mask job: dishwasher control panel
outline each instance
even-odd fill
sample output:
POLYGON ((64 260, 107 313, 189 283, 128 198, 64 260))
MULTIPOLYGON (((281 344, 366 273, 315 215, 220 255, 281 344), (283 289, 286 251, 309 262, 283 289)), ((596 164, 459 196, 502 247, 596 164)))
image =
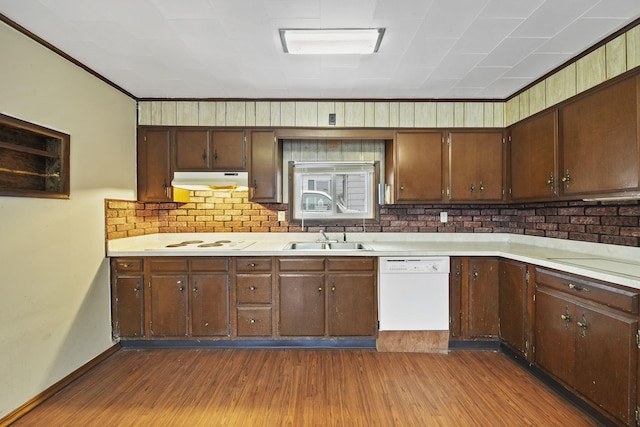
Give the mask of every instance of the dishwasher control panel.
POLYGON ((449 257, 399 257, 397 258, 380 258, 380 273, 413 274, 420 273, 424 274, 433 273, 449 273, 449 257))

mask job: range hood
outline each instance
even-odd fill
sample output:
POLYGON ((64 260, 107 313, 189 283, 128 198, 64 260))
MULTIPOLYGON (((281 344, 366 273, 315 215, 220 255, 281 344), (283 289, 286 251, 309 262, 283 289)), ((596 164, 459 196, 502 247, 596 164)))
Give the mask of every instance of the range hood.
POLYGON ((174 177, 171 183, 172 187, 190 190, 232 189, 241 188, 248 189, 248 172, 175 172, 174 177))

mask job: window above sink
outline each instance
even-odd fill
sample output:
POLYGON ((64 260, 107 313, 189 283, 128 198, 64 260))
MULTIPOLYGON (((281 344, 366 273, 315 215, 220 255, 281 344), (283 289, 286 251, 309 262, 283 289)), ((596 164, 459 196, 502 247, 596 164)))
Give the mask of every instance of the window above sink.
POLYGON ((378 217, 377 184, 379 179, 379 162, 375 161, 357 162, 297 162, 291 161, 289 165, 289 195, 290 221, 304 224, 326 224, 330 223, 353 224, 369 223, 377 221, 378 217))

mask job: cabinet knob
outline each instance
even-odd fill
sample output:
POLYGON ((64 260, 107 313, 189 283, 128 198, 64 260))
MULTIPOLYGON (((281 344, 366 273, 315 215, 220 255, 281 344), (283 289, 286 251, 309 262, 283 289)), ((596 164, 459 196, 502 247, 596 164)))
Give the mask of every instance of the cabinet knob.
POLYGON ((252 267, 256 267, 258 265, 255 263, 251 263, 246 266, 252 267))
POLYGON ((484 188, 483 183, 484 182, 480 181, 479 186, 479 191, 482 192, 483 192, 484 188))
POLYGON ((475 271, 475 267, 472 273, 472 276, 474 280, 477 279, 478 275, 479 275, 477 271, 476 269, 475 271))
POLYGON ((566 321, 570 321, 570 316, 566 314, 563 314, 560 316, 562 320, 566 321))
POLYGON ((562 178, 561 180, 564 184, 565 182, 565 187, 567 187, 569 186, 570 178, 570 174, 568 169, 567 169, 565 174, 562 178))
POLYGON ((249 289, 250 291, 254 291, 257 290, 257 287, 253 286, 250 286, 249 289))
POLYGON ((258 320, 260 319, 256 319, 250 318, 245 321, 248 321, 246 322, 250 324, 254 324, 260 321, 258 320))
POLYGON ((472 192, 475 190, 475 185, 472 183, 471 183, 469 188, 471 193, 472 192))
POLYGON ((549 187, 552 192, 555 182, 554 177, 552 172, 549 173, 549 178, 547 182, 547 184, 549 187))
POLYGON ((400 191, 403 191, 404 189, 404 185, 402 184, 400 184, 400 191))

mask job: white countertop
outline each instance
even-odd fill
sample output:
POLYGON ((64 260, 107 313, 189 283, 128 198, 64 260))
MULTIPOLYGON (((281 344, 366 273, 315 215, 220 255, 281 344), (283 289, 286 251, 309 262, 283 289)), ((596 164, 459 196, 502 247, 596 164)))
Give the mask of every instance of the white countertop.
MULTIPOLYGON (((318 232, 301 233, 161 233, 107 241, 107 257, 140 256, 440 256, 497 256, 573 273, 630 287, 640 290, 640 248, 519 235, 490 233, 346 233, 346 240, 350 242, 363 242, 373 250, 284 250, 289 242, 312 242, 323 238, 318 232), (166 245, 194 240, 208 243, 226 239, 232 242, 219 247, 201 248, 194 244, 171 248, 166 245)), ((329 233, 329 239, 343 241, 343 233, 329 233)))

